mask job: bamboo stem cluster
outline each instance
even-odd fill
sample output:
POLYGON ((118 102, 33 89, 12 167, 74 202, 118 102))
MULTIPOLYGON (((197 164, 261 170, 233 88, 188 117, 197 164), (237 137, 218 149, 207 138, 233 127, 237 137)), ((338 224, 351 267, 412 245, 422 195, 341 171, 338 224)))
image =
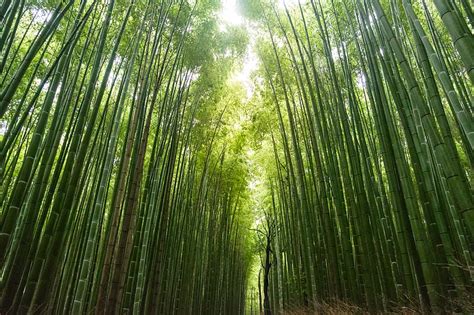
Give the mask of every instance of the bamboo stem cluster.
POLYGON ((281 8, 260 0, 265 42, 259 45, 266 84, 261 88, 263 97, 274 104, 279 131, 272 135, 276 170, 268 166, 268 186, 274 186, 276 202, 271 208, 279 226, 275 243, 280 249, 273 254, 277 264, 272 270, 272 308, 274 312, 306 305, 309 309, 318 310, 318 305, 342 302, 362 306, 372 312, 394 310, 401 305, 413 305, 421 310, 436 312, 470 310, 468 293, 472 291, 473 198, 470 180, 472 173, 472 90, 470 58, 473 54, 474 39, 461 10, 445 1, 427 2, 420 9, 409 1, 326 1, 312 0, 281 8))
POLYGON ((2 1, 0 113, 3 128, 0 147, 2 180, 0 252, 2 264, 0 313, 112 314, 121 313, 171 314, 226 313, 243 308, 250 257, 246 248, 245 229, 239 215, 243 206, 245 185, 231 178, 229 163, 221 143, 213 140, 221 136, 223 123, 215 113, 208 113, 209 95, 214 92, 204 79, 198 79, 218 64, 219 60, 202 61, 205 51, 213 57, 212 43, 192 42, 198 31, 205 35, 206 23, 212 22, 213 6, 185 1, 59 1, 57 7, 38 7, 26 1, 2 1))

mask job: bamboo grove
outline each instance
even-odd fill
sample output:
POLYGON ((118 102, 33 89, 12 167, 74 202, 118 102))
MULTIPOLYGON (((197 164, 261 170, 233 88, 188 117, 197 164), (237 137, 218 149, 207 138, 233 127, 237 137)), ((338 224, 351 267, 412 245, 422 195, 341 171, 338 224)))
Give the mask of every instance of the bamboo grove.
POLYGON ((112 1, 66 1, 50 7, 24 1, 3 1, 2 9, 2 63, 1 115, 7 126, 2 139, 2 223, 0 252, 2 257, 2 313, 166 313, 220 313, 243 309, 249 257, 246 250, 244 228, 238 214, 243 211, 245 182, 236 180, 230 173, 238 169, 226 155, 227 148, 213 140, 222 135, 220 115, 211 115, 203 104, 218 98, 219 82, 226 74, 211 74, 222 70, 228 62, 222 52, 231 50, 234 58, 239 50, 238 38, 230 34, 217 34, 212 15, 215 3, 112 1))
POLYGON ((280 8, 270 2, 246 1, 247 13, 258 21, 266 33, 258 48, 262 62, 262 76, 265 82, 261 88, 261 102, 269 102, 276 113, 276 124, 267 140, 273 146, 275 167, 267 171, 266 180, 269 192, 265 203, 267 223, 263 224, 267 238, 271 238, 271 250, 262 256, 262 270, 269 265, 268 256, 272 267, 260 276, 270 278, 268 303, 262 307, 265 314, 303 305, 318 312, 327 303, 360 306, 372 312, 402 310, 397 307, 413 305, 418 311, 435 313, 472 310, 468 302, 472 297, 473 204, 471 181, 473 156, 472 83, 474 44, 472 32, 472 7, 465 1, 361 1, 311 0, 280 8))
POLYGON ((473 312, 474 202, 473 198, 474 10, 469 0, 236 0, 64 0, 60 1, 0 0, 0 230, 1 287, 0 314, 279 314, 294 311, 312 313, 336 311, 382 313, 410 309, 425 313, 473 312), (236 2, 245 22, 222 24, 218 13, 229 2, 236 2), (231 79, 253 53, 259 61, 245 84, 231 79))

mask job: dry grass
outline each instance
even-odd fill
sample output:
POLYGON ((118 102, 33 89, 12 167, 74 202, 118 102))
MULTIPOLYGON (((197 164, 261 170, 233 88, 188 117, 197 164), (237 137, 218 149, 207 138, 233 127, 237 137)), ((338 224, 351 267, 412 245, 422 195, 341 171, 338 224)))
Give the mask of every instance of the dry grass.
POLYGON ((296 315, 319 314, 335 315, 338 314, 362 314, 366 313, 360 308, 354 305, 349 304, 341 301, 329 303, 324 302, 320 302, 314 303, 314 307, 291 307, 282 314, 287 315, 296 315))
MULTIPOLYGON (((322 314, 326 315, 353 314, 370 314, 366 309, 341 301, 334 301, 332 302, 319 302, 315 303, 311 306, 305 306, 301 307, 296 305, 288 307, 282 314, 285 315, 307 315, 322 314)), ((447 314, 456 314, 461 313, 470 314, 474 314, 474 292, 468 289, 465 294, 454 299, 446 299, 446 311, 447 314)), ((423 314, 428 312, 422 310, 418 302, 416 301, 411 301, 407 299, 404 305, 394 304, 391 306, 389 311, 379 312, 379 314, 399 314, 406 315, 423 314)))

